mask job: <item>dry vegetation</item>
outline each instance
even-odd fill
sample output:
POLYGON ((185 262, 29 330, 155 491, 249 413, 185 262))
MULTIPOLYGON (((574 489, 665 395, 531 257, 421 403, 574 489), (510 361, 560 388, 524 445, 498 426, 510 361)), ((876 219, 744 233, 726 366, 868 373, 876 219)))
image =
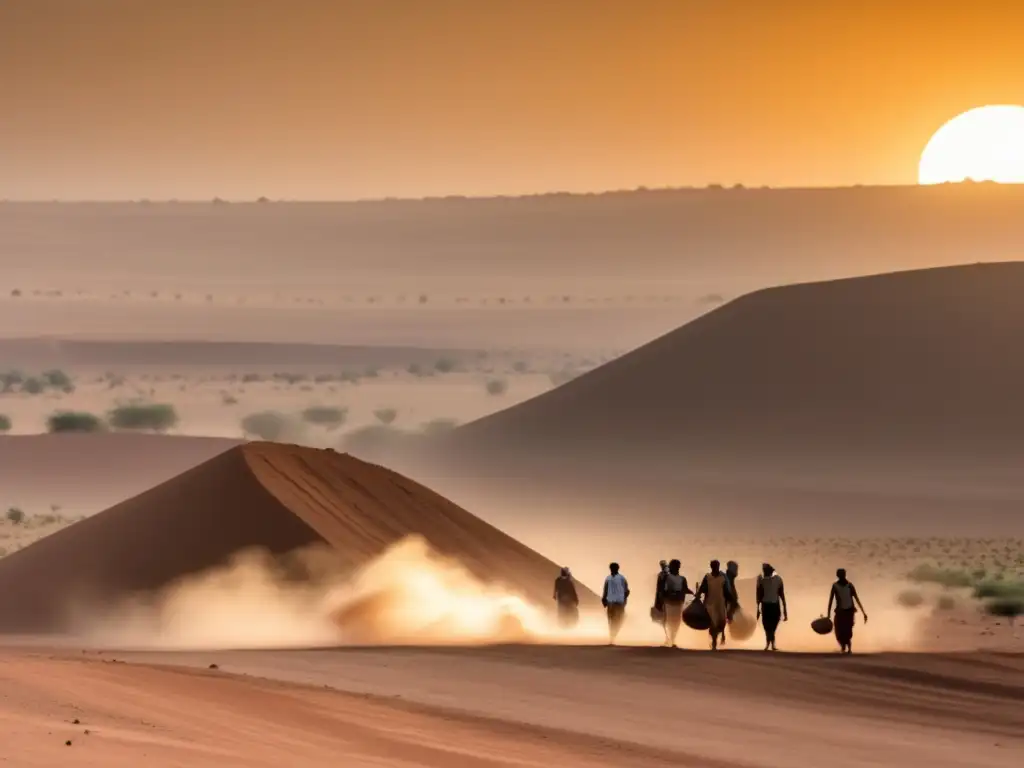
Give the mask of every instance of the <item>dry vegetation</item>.
POLYGON ((37 512, 14 505, 6 507, 0 520, 0 558, 12 553, 46 536, 56 532, 84 518, 84 516, 73 517, 63 514, 59 506, 53 504, 46 512, 37 512))
POLYGON ((49 370, 38 373, 12 369, 0 374, 0 433, 131 431, 232 436, 337 446, 349 439, 364 440, 370 427, 379 439, 392 439, 411 434, 436 433, 537 395, 617 356, 615 352, 585 355, 560 352, 525 353, 519 350, 468 355, 460 360, 442 356, 431 362, 397 363, 388 367, 350 365, 332 369, 235 371, 200 366, 175 372, 163 370, 49 370))

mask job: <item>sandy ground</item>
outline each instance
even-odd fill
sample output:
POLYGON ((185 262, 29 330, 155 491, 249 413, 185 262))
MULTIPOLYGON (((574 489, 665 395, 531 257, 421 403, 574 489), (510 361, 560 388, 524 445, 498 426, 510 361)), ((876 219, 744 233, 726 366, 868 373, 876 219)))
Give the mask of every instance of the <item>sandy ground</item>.
POLYGON ((852 657, 742 653, 708 654, 639 649, 494 647, 452 650, 397 649, 144 655, 7 649, 1 653, 0 760, 19 766, 81 765, 86 766, 276 766, 282 764, 375 766, 570 766, 625 765, 786 768, 796 765, 869 766, 1017 766, 1024 749, 1024 686, 1024 658, 1019 655, 887 655, 852 657))

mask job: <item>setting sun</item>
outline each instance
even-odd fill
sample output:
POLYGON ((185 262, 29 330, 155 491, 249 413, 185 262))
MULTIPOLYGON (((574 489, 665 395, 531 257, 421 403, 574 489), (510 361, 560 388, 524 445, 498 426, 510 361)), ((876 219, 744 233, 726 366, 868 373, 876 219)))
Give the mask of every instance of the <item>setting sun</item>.
POLYGON ((999 105, 976 108, 963 113, 943 125, 932 137, 922 153, 919 168, 919 184, 936 184, 969 180, 1008 183, 1024 183, 1024 106, 999 105))

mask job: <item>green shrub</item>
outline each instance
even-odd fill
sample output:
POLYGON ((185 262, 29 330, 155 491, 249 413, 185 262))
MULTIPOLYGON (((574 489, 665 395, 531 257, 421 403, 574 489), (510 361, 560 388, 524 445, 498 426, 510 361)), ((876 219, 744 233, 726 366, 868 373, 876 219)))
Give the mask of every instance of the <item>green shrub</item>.
POLYGON ((973 580, 967 571, 951 569, 942 569, 929 564, 923 564, 913 569, 906 577, 911 581, 921 583, 932 583, 951 588, 967 588, 973 586, 973 580))
POLYGON ((5 433, 11 430, 13 425, 11 419, 6 415, 0 413, 0 433, 5 433))
POLYGON ((93 433, 105 431, 105 425, 102 419, 90 413, 84 412, 61 411, 53 414, 47 419, 47 428, 50 433, 93 433))
POLYGON ((25 519, 25 514, 20 508, 12 507, 7 510, 6 516, 7 520, 16 525, 22 524, 25 519))
POLYGON ((279 440, 287 430, 288 420, 284 415, 271 411, 252 413, 242 419, 241 424, 244 433, 248 436, 252 436, 269 441, 279 440))
POLYGON ((20 371, 12 370, 0 374, 0 389, 4 392, 12 392, 25 381, 25 376, 20 371))
POLYGON ((41 377, 46 386, 55 389, 67 390, 73 388, 73 381, 71 377, 63 371, 58 369, 51 369, 43 373, 41 377))
POLYGON ((305 422, 330 429, 337 429, 345 423, 348 413, 348 409, 328 406, 313 406, 305 409, 302 413, 302 417, 305 422))
POLYGON ((449 358, 441 358, 434 363, 434 369, 440 373, 450 373, 456 370, 456 362, 449 358))
POLYGON ((45 391, 46 385, 42 379, 37 377, 29 377, 24 380, 21 385, 21 391, 30 395, 38 395, 45 391))
POLYGON ((973 592, 974 598, 983 599, 1024 598, 1024 582, 997 580, 982 581, 975 585, 973 592))
POLYGON ((165 432, 178 424, 178 416, 174 407, 169 404, 131 404, 114 408, 108 415, 108 421, 111 427, 120 430, 165 432))
POLYGON ((374 411, 374 416, 380 423, 386 426, 391 424, 397 419, 397 411, 392 408, 382 408, 374 411))
POLYGON ((940 595, 936 603, 936 607, 938 610, 945 611, 953 610, 956 606, 956 599, 951 595, 940 595))

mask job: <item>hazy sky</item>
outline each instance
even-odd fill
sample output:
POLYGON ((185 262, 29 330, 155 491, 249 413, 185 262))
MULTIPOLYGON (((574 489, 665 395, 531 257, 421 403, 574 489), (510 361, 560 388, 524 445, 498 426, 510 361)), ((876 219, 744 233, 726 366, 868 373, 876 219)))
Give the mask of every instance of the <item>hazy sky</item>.
POLYGON ((0 0, 0 198, 256 197, 329 198, 505 193, 707 184, 831 185, 914 182, 919 153, 933 131, 958 112, 985 103, 1024 103, 1024 1, 1015 0, 299 0, 0 0))

